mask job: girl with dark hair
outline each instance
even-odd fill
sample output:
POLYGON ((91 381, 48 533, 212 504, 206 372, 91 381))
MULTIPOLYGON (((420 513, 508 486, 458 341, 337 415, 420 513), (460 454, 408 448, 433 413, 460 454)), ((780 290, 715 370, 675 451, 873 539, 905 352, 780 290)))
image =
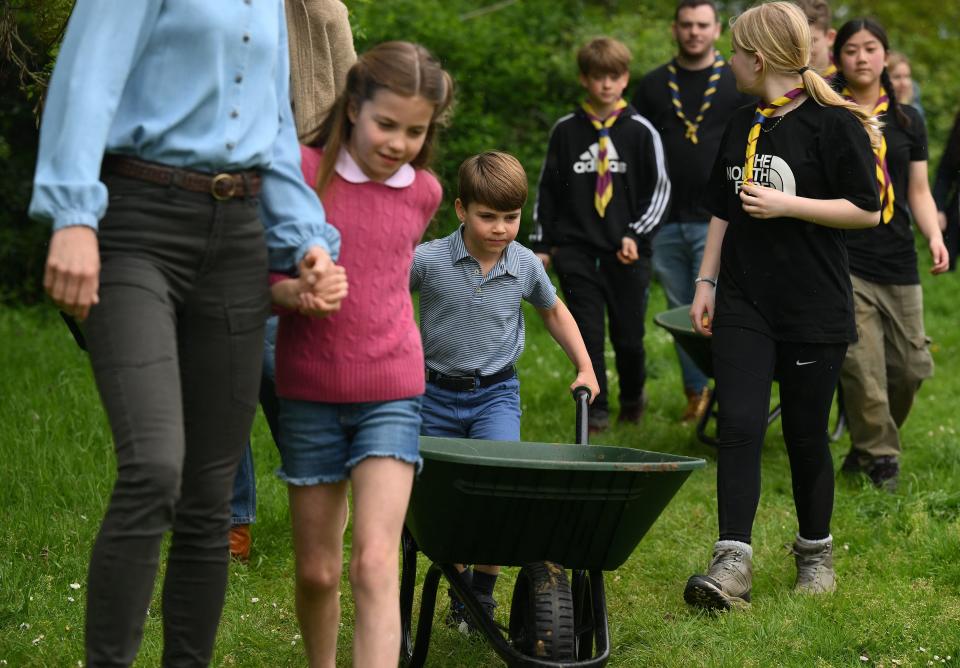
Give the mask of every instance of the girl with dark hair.
POLYGON ((840 70, 834 84, 841 94, 875 114, 884 123, 882 144, 876 149, 876 175, 882 201, 882 224, 873 229, 847 232, 847 242, 859 340, 849 348, 840 377, 851 436, 851 449, 842 465, 845 472, 865 472, 875 485, 893 490, 897 484, 901 446, 898 430, 906 419, 922 380, 933 374, 933 363, 923 325, 922 297, 911 217, 927 240, 933 264, 931 274, 947 271, 948 253, 944 244, 927 178, 927 141, 924 123, 914 108, 899 104, 885 66, 889 43, 883 27, 871 18, 852 19, 841 27, 834 45, 834 56, 840 70))
POLYGON ((719 535, 707 573, 690 577, 683 595, 689 604, 717 610, 749 603, 752 585, 752 527, 760 497, 761 453, 774 374, 779 380, 784 441, 789 455, 798 525, 793 547, 797 571, 795 590, 813 594, 831 592, 835 588, 830 527, 834 490, 832 459, 827 440, 827 423, 844 353, 856 336, 843 230, 877 225, 879 204, 873 170, 872 141, 879 141, 879 130, 870 115, 837 95, 810 65, 811 38, 807 18, 792 2, 771 2, 749 9, 733 21, 731 65, 740 91, 760 98, 756 109, 742 108, 732 116, 718 153, 705 200, 713 214, 690 315, 696 331, 710 337, 719 400, 717 494, 719 535))

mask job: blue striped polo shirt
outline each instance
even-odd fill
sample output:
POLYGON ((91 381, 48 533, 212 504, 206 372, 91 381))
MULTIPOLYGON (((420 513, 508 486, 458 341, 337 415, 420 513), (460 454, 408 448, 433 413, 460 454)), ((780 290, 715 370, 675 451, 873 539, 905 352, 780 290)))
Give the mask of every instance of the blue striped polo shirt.
POLYGON ((469 254, 462 237, 463 225, 457 231, 446 237, 421 244, 416 249, 410 277, 411 289, 420 289, 420 328, 427 367, 446 376, 491 375, 516 362, 524 348, 525 326, 520 300, 525 300, 538 308, 551 308, 556 302, 556 291, 539 259, 528 249, 514 241, 505 248, 499 261, 487 275, 483 276, 479 262, 469 254))

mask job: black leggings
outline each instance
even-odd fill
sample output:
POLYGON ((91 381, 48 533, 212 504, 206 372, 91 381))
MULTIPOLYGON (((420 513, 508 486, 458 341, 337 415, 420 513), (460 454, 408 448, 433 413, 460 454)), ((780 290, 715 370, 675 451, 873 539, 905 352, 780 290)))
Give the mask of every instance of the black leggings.
POLYGON ((834 493, 833 469, 827 434, 830 407, 847 347, 847 343, 797 343, 776 341, 758 332, 735 327, 720 327, 713 332, 712 348, 719 407, 718 430, 718 510, 720 539, 750 542, 752 526, 760 496, 760 460, 767 419, 772 381, 777 378, 780 388, 783 432, 791 467, 793 490, 800 535, 812 541, 829 537, 834 493))

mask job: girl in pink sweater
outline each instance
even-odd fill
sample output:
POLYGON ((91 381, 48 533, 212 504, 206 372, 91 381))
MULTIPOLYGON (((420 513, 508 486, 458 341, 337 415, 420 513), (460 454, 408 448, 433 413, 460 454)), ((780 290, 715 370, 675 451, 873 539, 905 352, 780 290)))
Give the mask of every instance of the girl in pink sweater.
POLYGON ((451 104, 453 80, 423 47, 405 42, 384 43, 363 54, 348 73, 346 87, 320 131, 314 147, 303 147, 302 166, 306 180, 315 186, 331 222, 342 232, 340 263, 349 277, 349 294, 338 310, 321 320, 297 313, 319 297, 296 279, 277 280, 273 285, 274 301, 290 310, 281 315, 276 348, 276 382, 279 404, 280 477, 288 483, 296 562, 296 610, 311 666, 334 666, 339 622, 339 583, 342 570, 343 532, 347 518, 347 484, 352 483, 354 506, 350 579, 356 610, 353 650, 354 665, 398 665, 400 629, 397 557, 401 532, 415 471, 423 464, 418 451, 421 396, 424 390, 424 359, 408 286, 413 251, 441 201, 441 186, 427 169, 436 128, 451 104))

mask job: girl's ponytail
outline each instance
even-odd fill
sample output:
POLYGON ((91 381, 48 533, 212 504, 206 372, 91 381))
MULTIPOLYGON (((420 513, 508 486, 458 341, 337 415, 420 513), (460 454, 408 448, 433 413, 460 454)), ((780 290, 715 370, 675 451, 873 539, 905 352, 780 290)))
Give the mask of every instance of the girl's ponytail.
POLYGON ((870 138, 871 146, 875 149, 880 146, 882 134, 881 125, 877 118, 862 107, 842 97, 825 79, 812 69, 808 69, 801 75, 807 95, 823 106, 827 106, 845 108, 855 115, 865 129, 870 138))

